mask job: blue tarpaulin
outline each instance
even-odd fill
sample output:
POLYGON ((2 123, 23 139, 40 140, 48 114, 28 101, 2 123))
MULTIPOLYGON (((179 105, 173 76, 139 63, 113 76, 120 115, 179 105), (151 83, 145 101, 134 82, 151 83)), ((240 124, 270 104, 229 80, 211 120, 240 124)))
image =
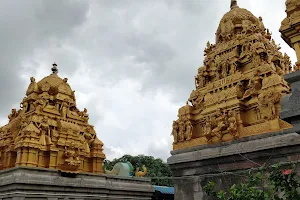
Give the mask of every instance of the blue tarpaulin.
POLYGON ((155 190, 156 191, 157 191, 163 194, 174 194, 174 187, 159 186, 153 186, 155 190))

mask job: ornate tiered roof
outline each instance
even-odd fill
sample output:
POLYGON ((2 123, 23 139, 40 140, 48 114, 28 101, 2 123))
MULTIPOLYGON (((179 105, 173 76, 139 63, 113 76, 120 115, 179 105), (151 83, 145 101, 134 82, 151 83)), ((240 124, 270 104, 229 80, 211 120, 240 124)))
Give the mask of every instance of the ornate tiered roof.
POLYGON ((264 26, 262 17, 256 17, 249 11, 238 6, 236 0, 231 0, 230 11, 223 16, 216 32, 216 43, 212 45, 209 41, 204 51, 205 56, 203 65, 198 69, 198 73, 195 77, 195 85, 196 89, 192 91, 187 103, 184 107, 180 108, 178 112, 178 119, 173 122, 173 129, 172 133, 174 137, 173 150, 195 146, 209 144, 233 140, 238 140, 243 137, 277 131, 291 127, 291 125, 279 119, 280 106, 279 103, 282 96, 290 92, 290 87, 282 76, 288 73, 292 70, 291 62, 289 56, 280 52, 280 48, 272 38, 270 31, 264 26))
POLYGON ((0 128, 0 169, 5 169, 17 166, 27 166, 34 167, 51 168, 67 172, 83 172, 102 173, 102 164, 105 157, 103 150, 103 144, 97 137, 93 126, 88 123, 89 117, 86 109, 79 111, 76 105, 75 91, 72 91, 67 78, 62 79, 58 75, 57 65, 53 63, 52 74, 44 78, 37 83, 33 77, 29 78, 31 82, 26 92, 26 96, 21 103, 19 111, 12 109, 12 113, 8 116, 9 120, 8 124, 0 128))

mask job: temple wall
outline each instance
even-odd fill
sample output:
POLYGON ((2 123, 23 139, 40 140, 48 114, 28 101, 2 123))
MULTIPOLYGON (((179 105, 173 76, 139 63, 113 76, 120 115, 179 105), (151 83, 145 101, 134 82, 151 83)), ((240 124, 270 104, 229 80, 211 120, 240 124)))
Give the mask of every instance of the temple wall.
POLYGON ((0 171, 0 200, 78 200, 87 200, 91 199, 95 200, 114 199, 148 200, 150 200, 154 190, 150 180, 145 178, 132 178, 103 175, 99 175, 87 173, 82 173, 78 174, 73 177, 65 177, 56 170, 37 168, 19 167, 9 169, 0 171))

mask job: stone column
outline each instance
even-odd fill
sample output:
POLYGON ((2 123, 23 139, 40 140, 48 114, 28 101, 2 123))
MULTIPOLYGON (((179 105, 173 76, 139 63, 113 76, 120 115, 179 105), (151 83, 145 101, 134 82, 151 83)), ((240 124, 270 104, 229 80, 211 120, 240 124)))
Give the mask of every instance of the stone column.
POLYGON ((55 151, 50 151, 50 159, 49 168, 54 168, 54 170, 57 166, 57 152, 55 151))

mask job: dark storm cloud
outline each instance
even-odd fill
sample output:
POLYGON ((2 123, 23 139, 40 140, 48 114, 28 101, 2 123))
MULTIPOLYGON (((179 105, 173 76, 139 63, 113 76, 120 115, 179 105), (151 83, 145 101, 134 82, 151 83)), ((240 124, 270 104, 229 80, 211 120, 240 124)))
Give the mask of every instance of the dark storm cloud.
MULTIPOLYGON (((72 30, 85 21, 88 10, 88 4, 82 1, 60 0, 51 1, 45 0, 41 0, 37 1, 33 0, 22 1, 20 0, 16 1, 4 0, 0 2, 0 24, 1 28, 0 35, 0 41, 1 45, 0 50, 0 63, 1 69, 0 78, 1 82, 0 87, 1 94, 0 105, 0 113, 8 113, 13 102, 17 102, 21 100, 24 93, 24 84, 20 78, 22 62, 32 56, 35 50, 40 48, 40 47, 49 45, 49 40, 57 38, 62 39, 72 33, 72 30)), ((33 68, 39 67, 37 64, 33 68)))

